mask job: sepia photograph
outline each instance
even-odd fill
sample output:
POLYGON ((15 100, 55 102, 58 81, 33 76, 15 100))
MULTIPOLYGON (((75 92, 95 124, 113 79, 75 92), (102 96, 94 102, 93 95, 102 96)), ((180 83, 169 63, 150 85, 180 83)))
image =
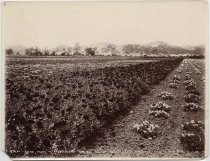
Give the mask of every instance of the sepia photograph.
POLYGON ((3 133, 1 138, 2 150, 11 158, 15 160, 46 159, 62 159, 66 160, 85 159, 139 159, 204 159, 208 154, 208 104, 207 100, 208 44, 208 2, 203 0, 158 0, 143 1, 82 1, 14 2, 3 2, 2 7, 2 44, 3 80, 2 99, 1 104, 3 122, 1 126, 3 133))

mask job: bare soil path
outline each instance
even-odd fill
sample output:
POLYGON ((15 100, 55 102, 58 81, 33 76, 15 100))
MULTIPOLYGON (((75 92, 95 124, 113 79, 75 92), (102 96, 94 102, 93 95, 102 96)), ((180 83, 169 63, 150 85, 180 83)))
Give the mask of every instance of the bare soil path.
POLYGON ((190 158, 199 158, 204 156, 201 152, 191 152, 184 150, 180 144, 179 136, 181 135, 182 131, 181 126, 184 122, 192 120, 191 119, 204 121, 204 111, 194 112, 184 112, 181 105, 185 104, 184 98, 185 92, 185 87, 183 84, 184 80, 187 70, 192 72, 192 76, 197 84, 197 89, 202 93, 201 100, 201 104, 204 108, 204 96, 203 92, 204 88, 201 78, 204 74, 203 70, 204 66, 204 60, 192 60, 188 59, 183 61, 177 69, 174 69, 167 77, 167 78, 158 85, 154 86, 152 90, 149 95, 142 96, 142 98, 138 105, 134 107, 130 113, 126 116, 122 116, 113 123, 109 127, 101 129, 101 131, 95 137, 90 139, 80 147, 80 151, 77 157, 137 157, 141 158, 145 157, 150 158, 162 158, 160 157, 169 158, 181 158, 185 157, 190 158), (142 138, 141 136, 133 131, 133 126, 135 123, 139 124, 146 120, 152 123, 160 125, 160 133, 157 138, 151 140, 142 138), (171 106, 170 116, 168 119, 160 118, 156 118, 152 116, 149 116, 149 106, 160 101, 164 102, 171 106), (168 84, 173 75, 179 75, 181 79, 178 89, 169 88, 168 84), (175 98, 174 100, 169 100, 165 101, 156 96, 164 91, 171 92, 175 98), (199 74, 196 73, 195 68, 199 63, 201 65, 196 68, 202 72, 199 74), (183 70, 178 73, 178 69, 183 70))

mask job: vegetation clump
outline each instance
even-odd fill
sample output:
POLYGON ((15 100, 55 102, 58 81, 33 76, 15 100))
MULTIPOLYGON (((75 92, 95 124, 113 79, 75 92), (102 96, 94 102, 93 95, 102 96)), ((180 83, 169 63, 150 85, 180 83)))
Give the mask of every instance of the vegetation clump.
POLYGON ((186 122, 186 123, 182 125, 182 129, 185 131, 181 134, 180 139, 181 143, 184 148, 190 151, 203 151, 204 149, 205 144, 204 129, 204 125, 201 121, 197 121, 191 120, 190 122, 186 122))
POLYGON ((199 104, 195 103, 187 103, 186 105, 182 105, 184 111, 187 111, 185 112, 190 111, 196 112, 202 109, 200 108, 199 104))
POLYGON ((160 97, 164 100, 173 100, 174 99, 174 95, 173 97, 172 93, 167 92, 163 92, 159 94, 158 97, 160 97))
POLYGON ((154 139, 158 136, 158 132, 160 127, 159 126, 148 122, 149 121, 145 121, 140 124, 136 124, 133 126, 134 130, 144 138, 149 139, 154 139))
POLYGON ((162 102, 158 102, 158 103, 150 105, 149 115, 152 115, 156 117, 162 117, 167 118, 169 117, 169 113, 171 106, 167 105, 167 104, 162 102))
MULTIPOLYGON (((84 68, 84 63, 74 63, 72 70, 69 69, 72 63, 66 63, 67 61, 63 59, 50 61, 45 59, 41 59, 37 61, 37 59, 16 59, 7 62, 8 67, 6 77, 6 107, 7 153, 12 157, 17 157, 25 155, 30 156, 40 156, 38 151, 43 151, 47 152, 43 156, 55 150, 61 150, 65 149, 70 150, 77 148, 79 143, 93 135, 96 131, 107 124, 107 122, 114 120, 119 114, 130 112, 130 108, 137 104, 140 100, 141 96, 149 93, 152 85, 156 84, 165 78, 169 72, 179 65, 181 59, 169 59, 150 62, 123 64, 116 66, 105 65, 103 68, 99 67, 94 69, 84 68), (9 153, 13 150, 21 149, 19 153, 9 153), (30 150, 31 154, 25 154, 25 150, 30 150)), ((90 62, 88 65, 92 65, 90 62)))

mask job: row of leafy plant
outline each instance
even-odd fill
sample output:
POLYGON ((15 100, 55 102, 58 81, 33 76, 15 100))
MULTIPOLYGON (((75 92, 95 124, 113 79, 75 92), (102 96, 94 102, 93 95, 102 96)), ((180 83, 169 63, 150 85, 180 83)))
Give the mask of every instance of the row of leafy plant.
MULTIPOLYGON (((192 151, 204 151, 205 143, 205 134, 204 130, 205 126, 202 122, 203 121, 197 121, 191 120, 190 122, 186 122, 181 126, 183 131, 181 135, 180 136, 180 141, 182 146, 186 149, 192 151)), ((192 112, 196 112, 202 110, 202 109, 199 104, 200 100, 200 92, 195 88, 197 87, 195 82, 192 78, 192 72, 189 72, 189 67, 187 63, 186 70, 187 70, 184 83, 186 92, 184 98, 186 104, 182 106, 183 110, 186 112, 190 111, 192 112)), ((154 139, 158 136, 160 129, 161 128, 157 125, 147 121, 145 121, 140 124, 136 124, 133 126, 134 130, 144 138, 149 139, 154 139)), ((169 118, 169 113, 171 110, 171 106, 170 106, 165 103, 161 101, 150 105, 149 115, 151 115, 155 117, 168 118, 169 118)), ((173 88, 176 89, 179 87, 181 79, 179 75, 174 75, 170 81, 169 82, 169 88, 173 88)), ((171 100, 175 99, 172 93, 167 92, 163 92, 158 95, 162 100, 171 100)), ((183 65, 181 65, 180 69, 176 69, 178 73, 182 73, 183 69, 183 65)), ((199 73, 201 72, 197 72, 195 73, 199 73)))
POLYGON ((179 65, 181 59, 170 59, 152 62, 148 62, 114 67, 109 67, 88 71, 70 71, 60 68, 60 64, 52 71, 46 67, 48 69, 41 69, 38 63, 36 67, 39 72, 34 74, 30 68, 30 63, 27 68, 13 64, 13 69, 7 68, 6 87, 6 128, 7 132, 6 137, 6 151, 11 157, 26 156, 40 156, 40 150, 42 156, 61 150, 69 150, 76 149, 82 141, 92 135, 100 128, 108 122, 113 120, 120 114, 127 111, 140 100, 141 96, 148 93, 152 85, 157 84, 167 76, 169 72, 179 65), (41 71, 48 71, 53 73, 49 74, 41 71), (30 151, 30 154, 26 154, 25 151, 30 151), (16 153, 13 152, 15 149, 16 153))
MULTIPOLYGON (((180 137, 180 140, 183 147, 188 150, 193 151, 204 151, 205 142, 204 125, 201 121, 196 121, 192 120, 189 122, 187 122, 182 125, 182 128, 183 132, 180 137)), ((183 110, 186 112, 197 112, 202 110, 202 109, 199 104, 201 99, 200 97, 200 93, 197 89, 197 85, 195 81, 193 80, 192 76, 192 72, 189 71, 189 67, 187 64, 187 70, 184 83, 186 92, 184 98, 186 104, 182 106, 183 110)), ((196 70, 196 74, 201 73, 196 70)))
MULTIPOLYGON (((152 123, 147 121, 144 121, 140 124, 136 124, 133 126, 134 130, 144 138, 149 139, 154 139, 158 136, 160 129, 159 125, 155 124, 152 123)), ((149 110, 149 115, 152 116, 159 118, 164 118, 166 119, 170 117, 169 113, 171 110, 171 106, 161 101, 158 102, 150 105, 149 110)), ((163 100, 174 100, 175 98, 172 93, 164 91, 159 94, 158 97, 163 100)), ((170 83, 176 81, 180 81, 180 76, 178 75, 173 75, 173 76, 169 83, 169 87, 170 87, 170 83)))

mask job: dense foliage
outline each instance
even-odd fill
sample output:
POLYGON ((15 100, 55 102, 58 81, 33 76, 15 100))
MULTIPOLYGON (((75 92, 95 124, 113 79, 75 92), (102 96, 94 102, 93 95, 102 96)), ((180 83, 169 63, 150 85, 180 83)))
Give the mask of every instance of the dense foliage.
POLYGON ((44 151, 43 156, 59 150, 71 150, 76 148, 79 142, 92 135, 98 129, 108 122, 112 120, 118 115, 130 110, 129 109, 139 101, 142 95, 147 94, 150 90, 150 86, 158 83, 162 80, 180 63, 181 59, 170 59, 144 63, 139 63, 122 66, 108 67, 92 70, 69 70, 58 63, 56 68, 52 70, 48 65, 42 66, 38 63, 32 66, 29 64, 9 64, 6 77, 6 126, 7 132, 6 137, 7 141, 6 150, 9 155, 13 157, 22 156, 36 156, 40 151, 44 151), (26 151, 30 151, 30 154, 25 154, 26 151), (16 149, 16 153, 11 152, 16 149))

